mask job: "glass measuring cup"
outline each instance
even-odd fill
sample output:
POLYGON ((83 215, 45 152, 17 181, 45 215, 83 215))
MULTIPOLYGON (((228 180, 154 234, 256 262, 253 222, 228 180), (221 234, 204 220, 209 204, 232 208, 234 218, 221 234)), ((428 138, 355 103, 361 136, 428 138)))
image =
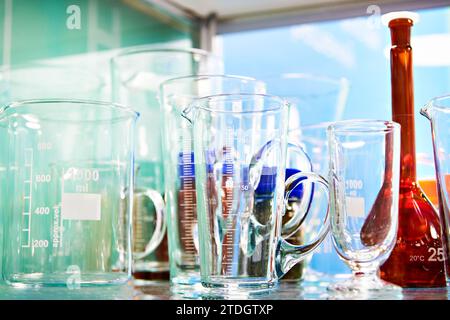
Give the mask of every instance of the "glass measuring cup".
POLYGON ((167 80, 160 85, 161 110, 164 115, 164 139, 163 146, 166 157, 164 174, 165 178, 165 193, 167 201, 167 228, 169 244, 171 283, 186 284, 198 283, 200 279, 200 262, 198 254, 197 219, 197 213, 195 187, 195 177, 192 129, 192 125, 183 115, 183 111, 195 98, 223 93, 264 93, 265 89, 264 83, 251 78, 235 76, 213 75, 198 75, 181 77, 167 80))
MULTIPOLYGON (((291 192, 298 185, 306 182, 305 186, 313 182, 327 188, 327 182, 317 174, 305 172, 298 172, 292 175, 285 181, 286 156, 287 150, 288 104, 278 97, 259 94, 221 94, 195 100, 185 113, 194 123, 194 144, 199 243, 202 285, 208 288, 220 288, 219 290, 247 289, 251 291, 265 290, 273 287, 286 272, 316 249, 325 237, 329 229, 327 213, 321 229, 311 242, 303 245, 291 245, 281 237, 281 231, 294 222, 301 222, 307 214, 307 209, 297 210, 295 216, 282 226, 281 219, 291 192), (285 188, 288 192, 284 198, 285 188)), ((292 146, 292 151, 303 153, 301 148, 292 146)), ((308 204, 311 194, 305 196, 308 204)), ((298 224, 290 232, 296 232, 298 224)))
MULTIPOLYGON (((140 120, 137 124, 136 133, 136 174, 135 189, 152 188, 163 194, 164 190, 164 175, 163 164, 165 156, 162 151, 161 138, 163 121, 157 97, 160 83, 168 79, 185 75, 190 75, 213 72, 222 72, 222 61, 206 51, 195 49, 158 48, 154 46, 138 46, 123 50, 111 60, 112 94, 113 101, 131 106, 140 113, 140 120)), ((134 256, 133 271, 135 278, 146 280, 161 279, 169 279, 169 262, 167 237, 163 238, 161 243, 153 252, 145 250, 145 245, 149 240, 155 228, 154 222, 155 211, 153 205, 142 202, 138 198, 134 200, 139 204, 133 213, 135 226, 143 231, 134 234, 134 256)))
POLYGON ((438 193, 440 220, 444 242, 444 250, 434 250, 434 252, 430 252, 434 261, 446 262, 447 274, 447 283, 449 283, 450 272, 449 268, 450 246, 450 196, 450 134, 449 130, 450 118, 450 95, 435 98, 428 102, 428 104, 421 109, 420 113, 430 121, 433 142, 434 156, 438 193))
POLYGON ((6 130, 0 132, 7 135, 4 149, 7 154, 6 190, 2 190, 7 207, 2 213, 5 218, 5 242, 3 256, 3 277, 10 285, 19 286, 65 285, 71 289, 81 285, 125 283, 131 275, 131 216, 133 192, 133 180, 134 126, 139 114, 130 109, 114 104, 80 100, 28 100, 11 104, 0 110, 0 126, 6 130))

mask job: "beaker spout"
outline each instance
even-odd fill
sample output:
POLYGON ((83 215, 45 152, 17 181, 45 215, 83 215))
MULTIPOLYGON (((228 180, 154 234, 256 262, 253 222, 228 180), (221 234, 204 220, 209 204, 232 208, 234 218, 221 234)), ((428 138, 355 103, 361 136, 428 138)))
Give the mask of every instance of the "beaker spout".
POLYGON ((425 117, 429 120, 431 121, 432 120, 431 117, 431 111, 432 107, 428 102, 428 104, 421 108, 420 113, 421 115, 425 117))

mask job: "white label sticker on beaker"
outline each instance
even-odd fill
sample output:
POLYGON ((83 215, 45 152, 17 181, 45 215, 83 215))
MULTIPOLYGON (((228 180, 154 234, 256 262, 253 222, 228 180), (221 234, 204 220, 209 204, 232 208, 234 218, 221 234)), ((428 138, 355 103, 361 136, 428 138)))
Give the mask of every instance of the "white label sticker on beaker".
POLYGON ((63 193, 62 195, 61 212, 62 218, 68 220, 92 220, 99 221, 101 218, 101 194, 87 193, 63 193))
POLYGON ((364 198, 360 197, 350 197, 348 196, 345 198, 347 211, 348 216, 353 217, 364 217, 365 215, 365 207, 364 198))

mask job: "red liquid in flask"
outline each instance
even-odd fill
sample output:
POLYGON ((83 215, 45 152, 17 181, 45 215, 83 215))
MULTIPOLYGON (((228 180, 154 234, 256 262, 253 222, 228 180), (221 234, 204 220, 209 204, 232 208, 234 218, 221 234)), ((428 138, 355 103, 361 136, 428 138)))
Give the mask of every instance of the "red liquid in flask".
POLYGON ((410 35, 413 22, 410 18, 397 18, 389 22, 392 37, 391 60, 392 108, 393 120, 401 124, 401 162, 399 208, 399 219, 397 239, 395 246, 390 256, 380 268, 380 275, 382 279, 404 287, 446 287, 445 268, 446 262, 442 245, 441 226, 437 212, 418 185, 416 177, 415 140, 412 50, 410 43, 410 35))

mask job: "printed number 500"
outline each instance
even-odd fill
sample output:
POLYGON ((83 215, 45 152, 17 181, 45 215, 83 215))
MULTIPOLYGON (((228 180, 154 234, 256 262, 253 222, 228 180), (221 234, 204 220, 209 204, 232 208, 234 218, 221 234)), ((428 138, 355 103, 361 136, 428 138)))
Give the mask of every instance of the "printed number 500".
POLYGON ((441 262, 445 260, 444 249, 442 248, 436 248, 432 247, 428 249, 428 252, 432 254, 429 256, 428 261, 437 261, 441 262))

